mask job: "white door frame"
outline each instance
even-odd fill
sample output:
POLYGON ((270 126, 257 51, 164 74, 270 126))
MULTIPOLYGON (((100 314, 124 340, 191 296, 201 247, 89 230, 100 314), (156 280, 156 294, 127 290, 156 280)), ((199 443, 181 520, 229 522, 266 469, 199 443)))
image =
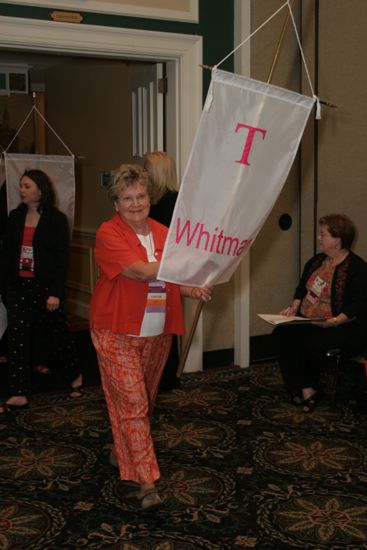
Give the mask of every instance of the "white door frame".
MULTIPOLYGON (((235 302, 234 305, 234 325, 235 329, 234 340, 234 363, 242 368, 248 367, 250 362, 250 251, 242 260, 235 274, 234 279, 235 302)), ((236 45, 242 43, 251 33, 251 0, 235 0, 235 12, 234 41, 236 45)), ((235 54, 235 72, 247 76, 251 76, 251 59, 250 40, 245 45, 238 49, 235 54)))
MULTIPOLYGON (((187 161, 202 110, 202 37, 194 35, 167 33, 133 29, 64 23, 31 19, 0 16, 0 47, 13 50, 27 50, 50 54, 55 53, 96 57, 141 59, 166 62, 169 86, 166 102, 167 112, 170 122, 167 134, 167 150, 176 159, 179 175, 187 161)), ((202 369, 203 335, 202 318, 198 324, 187 361, 185 371, 197 371, 202 369)))
POLYGON ((176 159, 179 170, 187 161, 202 109, 202 37, 198 36, 102 26, 66 23, 23 18, 0 16, 0 47, 15 50, 29 50, 47 54, 58 53, 96 57, 141 59, 167 62, 168 79, 173 83, 168 92, 167 103, 171 125, 170 136, 174 143, 174 147, 170 144, 170 149, 176 159))

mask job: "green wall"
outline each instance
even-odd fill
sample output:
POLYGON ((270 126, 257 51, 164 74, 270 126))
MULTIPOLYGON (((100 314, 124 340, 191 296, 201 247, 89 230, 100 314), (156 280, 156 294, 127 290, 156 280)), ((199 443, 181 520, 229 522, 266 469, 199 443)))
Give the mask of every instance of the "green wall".
MULTIPOLYGON (((83 24, 128 28, 136 28, 155 31, 199 35, 203 36, 203 63, 209 65, 215 65, 234 48, 234 0, 199 0, 199 23, 189 23, 111 15, 87 12, 79 12, 83 17, 83 24)), ((8 4, 0 4, 0 15, 7 16, 46 20, 50 20, 50 8, 45 8, 8 4)), ((203 69, 203 88, 205 97, 210 80, 210 71, 203 69)), ((233 55, 220 68, 224 70, 233 71, 233 55)))

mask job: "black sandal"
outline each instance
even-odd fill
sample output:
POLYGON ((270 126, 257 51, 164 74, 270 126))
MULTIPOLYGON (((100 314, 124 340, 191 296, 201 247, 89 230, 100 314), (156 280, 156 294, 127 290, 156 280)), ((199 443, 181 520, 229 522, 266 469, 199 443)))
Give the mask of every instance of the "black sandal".
POLYGON ((85 390, 83 386, 84 385, 78 385, 80 386, 71 387, 70 397, 74 399, 76 399, 80 398, 85 394, 85 390), (73 393, 77 393, 79 395, 72 395, 73 393))
POLYGON ((28 402, 22 405, 18 405, 5 403, 1 403, 0 406, 3 410, 2 413, 0 410, 0 415, 8 415, 14 413, 21 412, 25 410, 29 409, 29 404, 28 402))
POLYGON ((297 407, 302 406, 304 402, 301 395, 297 394, 291 396, 290 399, 291 404, 297 407))
POLYGON ((35 367, 35 372, 42 375, 46 375, 50 374, 50 370, 49 369, 46 365, 40 364, 35 367))

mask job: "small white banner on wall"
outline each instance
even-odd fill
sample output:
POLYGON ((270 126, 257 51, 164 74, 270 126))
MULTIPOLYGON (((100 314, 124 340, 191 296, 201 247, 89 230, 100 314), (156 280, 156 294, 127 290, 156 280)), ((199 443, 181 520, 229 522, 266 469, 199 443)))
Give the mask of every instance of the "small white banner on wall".
POLYGON ((56 206, 68 217, 71 230, 74 223, 75 197, 75 164, 73 156, 24 154, 4 154, 5 160, 8 213, 20 204, 19 185, 21 177, 26 170, 37 169, 41 170, 46 173, 54 184, 57 200, 56 206))
POLYGON ((212 79, 195 139, 184 175, 165 246, 158 275, 159 279, 180 284, 197 285, 224 283, 229 280, 244 255, 249 249, 280 193, 293 162, 307 121, 315 99, 242 76, 215 69, 212 73, 212 79))

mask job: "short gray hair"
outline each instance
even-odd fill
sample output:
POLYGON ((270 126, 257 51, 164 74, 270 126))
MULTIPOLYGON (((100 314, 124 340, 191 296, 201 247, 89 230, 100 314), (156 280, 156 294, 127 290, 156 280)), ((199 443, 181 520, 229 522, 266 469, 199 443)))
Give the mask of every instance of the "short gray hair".
POLYGON ((121 164, 119 167, 111 172, 110 178, 106 186, 109 199, 113 201, 117 200, 122 190, 136 183, 143 185, 150 196, 150 181, 148 173, 143 167, 137 164, 121 164))

